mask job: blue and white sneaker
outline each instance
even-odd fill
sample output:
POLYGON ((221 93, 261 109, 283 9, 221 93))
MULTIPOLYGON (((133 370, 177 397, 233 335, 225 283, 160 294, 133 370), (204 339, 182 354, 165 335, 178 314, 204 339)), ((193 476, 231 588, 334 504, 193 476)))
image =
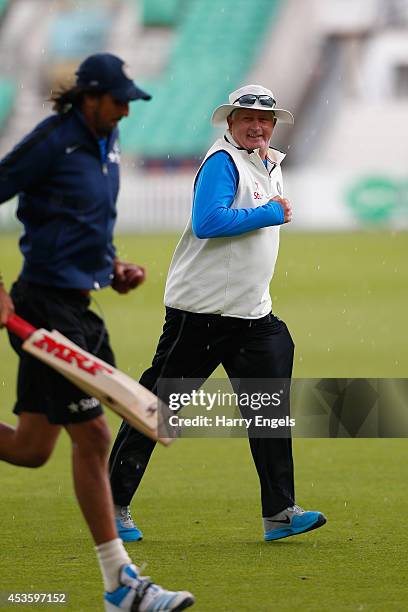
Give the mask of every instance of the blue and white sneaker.
POLYGON ((275 540, 307 532, 323 526, 327 521, 326 517, 321 513, 316 511, 306 511, 296 505, 294 505, 271 517, 263 518, 264 530, 265 532, 264 537, 265 541, 275 540))
POLYGON ((115 520, 118 533, 119 537, 125 542, 132 542, 139 541, 143 539, 143 534, 137 527, 134 523, 131 515, 129 506, 115 506, 115 520))
POLYGON ((161 612, 180 611, 193 605, 195 600, 191 593, 184 591, 180 591, 176 592, 168 591, 150 581, 148 577, 139 577, 138 570, 135 565, 130 564, 122 567, 120 571, 120 586, 114 591, 110 593, 105 592, 104 596, 105 612, 115 612, 119 611, 132 612, 161 612))

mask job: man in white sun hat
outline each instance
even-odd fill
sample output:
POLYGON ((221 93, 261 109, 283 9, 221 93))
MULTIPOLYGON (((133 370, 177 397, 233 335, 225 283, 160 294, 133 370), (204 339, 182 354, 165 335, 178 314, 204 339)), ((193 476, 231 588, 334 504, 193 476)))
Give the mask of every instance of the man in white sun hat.
MULTIPOLYGON (((289 383, 292 372, 294 345, 285 323, 272 313, 269 287, 278 253, 279 226, 291 221, 291 204, 284 197, 280 164, 286 155, 269 146, 276 122, 293 123, 293 116, 288 110, 278 108, 271 90, 258 85, 247 85, 229 94, 229 103, 217 107, 212 116, 213 125, 227 127, 225 134, 210 147, 195 177, 192 215, 176 248, 168 275, 165 293, 166 320, 151 367, 143 374, 140 383, 160 394, 162 379, 207 379, 221 363, 236 390, 267 391, 275 378, 283 380, 284 402, 288 410, 289 383)), ((260 481, 264 537, 268 542, 319 528, 327 521, 321 512, 302 510, 295 502, 292 452, 290 433, 277 437, 261 436, 252 431, 249 435, 250 448, 260 481)), ((112 487, 120 535, 125 540, 132 540, 135 527, 130 514, 129 505, 144 473, 155 443, 124 423, 117 437, 110 459, 112 487)))

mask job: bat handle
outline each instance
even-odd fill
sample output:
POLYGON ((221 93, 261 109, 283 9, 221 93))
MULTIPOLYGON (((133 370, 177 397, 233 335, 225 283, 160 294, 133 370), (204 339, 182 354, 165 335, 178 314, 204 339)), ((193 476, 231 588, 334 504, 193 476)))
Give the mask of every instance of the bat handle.
POLYGON ((12 333, 24 340, 31 336, 34 331, 36 331, 36 328, 26 321, 17 315, 13 314, 8 319, 6 325, 7 329, 12 333))

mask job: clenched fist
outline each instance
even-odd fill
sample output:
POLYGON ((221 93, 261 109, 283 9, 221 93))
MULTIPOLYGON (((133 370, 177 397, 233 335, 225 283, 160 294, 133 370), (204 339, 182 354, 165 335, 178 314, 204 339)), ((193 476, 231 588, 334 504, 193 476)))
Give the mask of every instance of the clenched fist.
POLYGON ((145 270, 143 267, 116 259, 114 263, 114 276, 111 285, 114 290, 121 294, 125 294, 137 287, 144 282, 146 275, 145 270))
POLYGON ((272 200, 277 202, 282 206, 284 214, 284 223, 289 223, 292 219, 292 208, 290 203, 288 199, 280 197, 281 196, 273 196, 272 200))

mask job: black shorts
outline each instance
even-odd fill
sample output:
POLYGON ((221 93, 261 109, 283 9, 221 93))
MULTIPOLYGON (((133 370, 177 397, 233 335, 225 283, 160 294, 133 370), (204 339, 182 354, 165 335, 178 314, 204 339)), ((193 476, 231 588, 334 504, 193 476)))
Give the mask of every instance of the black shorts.
MULTIPOLYGON (((13 286, 10 293, 15 306, 16 313, 38 328, 55 329, 86 350, 112 365, 115 365, 114 355, 110 346, 108 334, 102 319, 89 309, 90 297, 78 290, 52 288, 29 283, 20 279, 13 286)), ((13 412, 17 414, 24 412, 44 414, 50 423, 64 425, 87 421, 100 416, 103 412, 99 401, 79 389, 50 367, 25 352, 22 348, 22 341, 13 334, 9 334, 10 343, 20 357, 17 384, 17 400, 13 412)))

